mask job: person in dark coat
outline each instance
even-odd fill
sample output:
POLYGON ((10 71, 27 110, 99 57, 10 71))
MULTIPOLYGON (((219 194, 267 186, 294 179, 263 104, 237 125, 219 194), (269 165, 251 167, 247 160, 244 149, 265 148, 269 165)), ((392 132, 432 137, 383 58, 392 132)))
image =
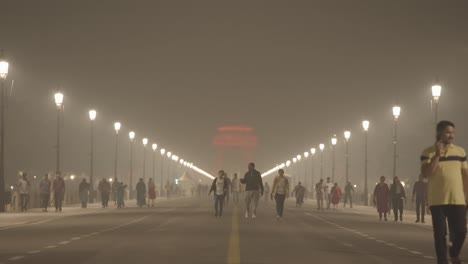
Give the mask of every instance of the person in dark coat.
POLYGON ((403 207, 404 202, 406 199, 405 189, 403 185, 397 176, 395 176, 393 180, 393 184, 391 185, 390 192, 391 200, 393 208, 394 214, 394 220, 395 222, 399 220, 402 221, 403 207))
POLYGON ((79 185, 79 195, 82 207, 83 208, 87 208, 87 206, 89 199, 90 184, 85 180, 87 179, 83 179, 81 183, 79 185))
POLYGON ((422 175, 419 176, 419 181, 416 182, 413 187, 413 191, 412 202, 416 201, 416 214, 417 216, 416 223, 425 223, 425 216, 426 206, 427 196, 428 186, 427 182, 423 179, 422 175))
POLYGON ((125 206, 124 200, 125 190, 127 186, 123 182, 119 182, 116 187, 116 194, 117 204, 117 208, 124 208, 125 206))
POLYGON ((381 175, 380 179, 380 183, 378 183, 375 187, 373 195, 374 199, 374 204, 376 205, 378 213, 379 213, 379 219, 382 220, 382 214, 384 217, 385 221, 387 221, 387 213, 389 213, 390 207, 389 208, 390 191, 388 186, 385 182, 385 177, 381 175))
POLYGON ((142 207, 146 205, 146 186, 142 177, 140 179, 136 186, 137 198, 137 205, 140 207, 142 207))
POLYGON ((111 185, 104 177, 103 179, 98 185, 98 190, 100 191, 101 195, 102 206, 103 208, 107 208, 110 197, 111 189, 111 185))

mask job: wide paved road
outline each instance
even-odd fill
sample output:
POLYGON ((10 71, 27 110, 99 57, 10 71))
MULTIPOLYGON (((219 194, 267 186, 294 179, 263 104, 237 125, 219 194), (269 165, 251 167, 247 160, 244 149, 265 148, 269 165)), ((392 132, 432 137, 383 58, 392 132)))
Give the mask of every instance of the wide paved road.
MULTIPOLYGON (((431 230, 426 227, 410 224, 387 222, 378 222, 375 217, 346 212, 317 212, 310 206, 298 209, 293 206, 292 201, 288 202, 284 220, 279 222, 274 217, 273 202, 261 204, 256 220, 243 218, 243 204, 238 208, 229 205, 222 219, 214 219, 211 200, 205 199, 177 199, 158 203, 156 208, 146 208, 106 209, 101 212, 76 216, 56 217, 52 220, 8 229, 0 229, 0 263, 94 263, 98 264, 107 263, 197 263, 204 264, 243 263, 247 264, 274 263, 397 263, 435 263, 431 230)), ((467 250, 464 250, 463 259, 467 259, 467 250)))

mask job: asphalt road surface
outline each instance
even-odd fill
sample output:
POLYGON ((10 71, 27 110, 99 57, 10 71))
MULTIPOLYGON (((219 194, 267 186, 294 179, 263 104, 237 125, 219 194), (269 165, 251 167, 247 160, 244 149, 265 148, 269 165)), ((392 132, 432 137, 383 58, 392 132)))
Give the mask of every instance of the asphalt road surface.
MULTIPOLYGON (((202 264, 243 263, 249 264, 272 263, 410 263, 435 263, 433 246, 432 231, 429 227, 407 223, 379 222, 376 217, 343 210, 318 212, 311 205, 296 209, 291 200, 287 202, 285 216, 282 221, 276 220, 272 201, 268 202, 263 201, 259 207, 256 219, 244 219, 242 200, 239 206, 228 205, 222 218, 214 218, 211 199, 187 199, 171 200, 159 203, 153 208, 142 208, 130 207, 123 209, 109 208, 86 214, 52 218, 48 221, 22 225, 12 228, 0 229, 0 263, 58 263, 75 264, 132 263, 138 264, 149 263, 198 263, 202 264)), ((466 246, 461 257, 468 260, 466 246)))

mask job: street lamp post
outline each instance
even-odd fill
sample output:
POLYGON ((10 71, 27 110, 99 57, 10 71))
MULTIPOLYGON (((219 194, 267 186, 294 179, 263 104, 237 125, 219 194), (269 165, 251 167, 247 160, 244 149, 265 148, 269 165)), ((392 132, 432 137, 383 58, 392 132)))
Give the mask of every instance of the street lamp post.
MULTIPOLYGON (((160 194, 162 197, 164 187, 163 189, 164 180, 163 182, 164 176, 163 177, 164 171, 164 156, 166 151, 164 148, 160 150, 161 156, 162 156, 161 161, 161 168, 160 183, 161 187, 160 185, 160 194)), ((166 196, 167 198, 167 193, 166 196)))
POLYGON ((119 132, 121 128, 121 124, 120 122, 116 122, 115 124, 114 122, 114 129, 116 134, 115 145, 115 149, 114 166, 114 178, 117 178, 118 172, 117 174, 118 162, 118 138, 119 132))
POLYGON ((316 150, 315 148, 311 148, 311 166, 311 180, 312 184, 311 186, 312 196, 313 198, 314 192, 312 190, 314 190, 315 181, 314 177, 315 179, 315 158, 316 150))
POLYGON ((337 140, 336 135, 334 135, 331 140, 332 148, 332 181, 334 184, 335 180, 335 147, 337 143, 337 140))
POLYGON ((438 120, 438 107, 439 99, 441 95, 441 86, 437 84, 436 84, 432 86, 433 105, 434 119, 434 124, 436 127, 438 120))
POLYGON ((397 173, 397 140, 398 124, 398 120, 401 112, 401 108, 398 106, 394 106, 392 110, 394 118, 394 128, 393 151, 393 177, 395 177, 397 173))
POLYGON ((1 94, 0 101, 1 99, 0 106, 0 124, 1 128, 0 133, 0 212, 5 212, 6 195, 5 192, 5 168, 4 164, 5 156, 5 109, 6 105, 5 96, 5 83, 8 73, 9 64, 3 57, 3 50, 0 50, 0 84, 1 94))
POLYGON ((368 152, 368 131, 370 124, 371 123, 367 120, 362 121, 362 125, 364 132, 365 139, 364 150, 364 198, 364 203, 367 207, 369 205, 368 200, 368 152))
POLYGON ((156 164, 156 156, 157 144, 153 143, 152 146, 153 153, 152 156, 153 161, 152 164, 152 177, 154 183, 155 181, 156 167, 155 162, 156 164))
POLYGON ((90 134, 90 145, 91 149, 90 154, 90 186, 91 195, 90 200, 91 204, 94 200, 93 194, 93 186, 94 166, 94 122, 98 113, 94 110, 90 110, 89 113, 89 117, 91 125, 90 126, 91 131, 90 134))
POLYGON ((133 187, 133 145, 135 137, 135 132, 131 131, 130 133, 129 131, 130 147, 130 164, 129 183, 129 199, 132 199, 133 187))
POLYGON ((345 151, 346 167, 345 171, 346 183, 347 184, 349 180, 349 141, 351 134, 351 132, 350 131, 346 131, 344 132, 345 142, 345 151))
POLYGON ((171 152, 167 152, 166 154, 169 160, 168 164, 169 164, 167 169, 168 175, 167 173, 168 177, 167 177, 169 182, 172 182, 171 168, 172 166, 171 164, 173 163, 170 162, 172 157, 172 153, 171 152))
POLYGON ((61 114, 60 116, 61 111, 63 108, 63 102, 64 96, 62 93, 58 92, 54 95, 54 96, 56 107, 57 105, 57 135, 56 154, 56 173, 60 172, 60 120, 61 114))
POLYGON ((305 167, 304 172, 304 176, 305 174, 304 181, 304 187, 305 185, 307 189, 308 183, 308 172, 307 168, 308 163, 307 160, 308 162, 309 152, 307 151, 305 152, 304 153, 304 169, 305 167))
POLYGON ((142 140, 143 148, 143 179, 145 183, 146 181, 146 147, 148 143, 148 139, 147 138, 143 138, 142 140))
POLYGON ((320 161, 320 178, 323 179, 323 153, 325 146, 324 144, 320 144, 319 146, 320 152, 321 150, 320 161))
POLYGON ((297 155, 297 157, 296 157, 298 162, 297 163, 297 168, 298 182, 301 181, 301 162, 300 162, 302 157, 300 156, 302 155, 297 155))

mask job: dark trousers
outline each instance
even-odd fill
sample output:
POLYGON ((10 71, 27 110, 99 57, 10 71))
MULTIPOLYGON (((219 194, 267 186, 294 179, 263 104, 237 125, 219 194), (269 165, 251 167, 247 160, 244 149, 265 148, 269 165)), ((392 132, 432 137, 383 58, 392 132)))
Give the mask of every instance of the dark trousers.
POLYGON ((398 215, 400 219, 402 219, 403 211, 403 201, 402 196, 397 196, 393 198, 392 199, 392 203, 395 220, 396 222, 398 219, 398 215))
POLYGON ((430 206, 432 217, 435 246, 438 264, 448 264, 447 253, 447 244, 446 240, 447 230, 447 221, 451 232, 452 242, 452 246, 449 250, 450 257, 458 257, 463 246, 467 232, 466 223, 466 209, 465 205, 440 205, 436 206, 430 206))
POLYGON ((26 211, 28 207, 29 199, 29 195, 27 194, 20 194, 20 205, 21 211, 26 211))
POLYGON ((348 200, 349 200, 350 206, 351 208, 352 206, 352 197, 351 193, 345 193, 344 202, 344 206, 346 205, 348 200))
POLYGON ((416 198, 416 210, 417 220, 419 220, 424 221, 425 213, 426 202, 424 198, 416 198))
POLYGON ((284 209, 284 205, 286 197, 285 194, 275 194, 276 207, 277 215, 280 217, 284 216, 283 215, 284 209))
POLYGON ((102 206, 104 207, 108 207, 109 198, 110 194, 107 192, 102 192, 101 195, 102 206))
POLYGON ((222 215, 223 211, 224 199, 224 195, 219 195, 215 194, 214 196, 215 200, 215 209, 216 215, 222 215))
POLYGON ((62 204, 64 196, 64 193, 60 192, 54 192, 54 201, 55 207, 57 211, 62 211, 62 204))
POLYGON ((41 193, 40 195, 41 207, 46 210, 47 210, 48 204, 49 206, 50 198, 50 194, 48 193, 41 193))

